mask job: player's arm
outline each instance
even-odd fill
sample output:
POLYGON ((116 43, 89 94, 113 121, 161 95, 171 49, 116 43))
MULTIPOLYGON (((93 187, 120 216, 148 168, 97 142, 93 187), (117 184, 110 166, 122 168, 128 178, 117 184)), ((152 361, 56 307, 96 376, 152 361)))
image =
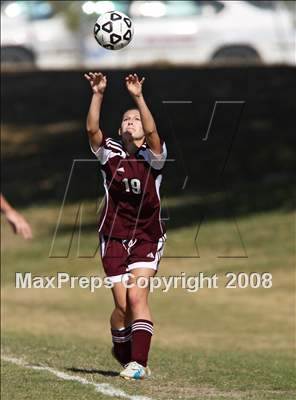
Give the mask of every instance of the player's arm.
POLYGON ((162 148, 160 140, 154 119, 145 101, 142 90, 142 86, 144 82, 145 78, 139 79, 137 74, 129 74, 126 78, 126 86, 136 105, 139 110, 141 117, 143 128, 145 134, 146 140, 149 146, 153 153, 158 154, 162 154, 162 148))
POLYGON ((32 233, 31 228, 29 224, 23 216, 14 209, 2 194, 0 196, 0 203, 1 211, 5 216, 7 220, 11 225, 13 229, 14 233, 22 235, 25 239, 31 239, 32 237, 32 233))
POLYGON ((94 151, 98 150, 101 145, 103 139, 103 135, 99 125, 101 108, 104 92, 106 88, 107 82, 107 78, 101 73, 90 73, 83 76, 89 81, 92 91, 92 97, 87 117, 86 124, 86 128, 90 143, 94 151))

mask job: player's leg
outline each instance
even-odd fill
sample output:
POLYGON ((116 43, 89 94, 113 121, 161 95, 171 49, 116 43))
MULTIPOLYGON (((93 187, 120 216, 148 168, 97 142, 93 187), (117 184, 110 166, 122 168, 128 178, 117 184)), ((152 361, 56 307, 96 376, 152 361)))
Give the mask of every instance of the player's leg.
POLYGON ((115 307, 111 315, 110 320, 111 327, 114 329, 120 329, 125 326, 126 322, 126 302, 127 290, 125 286, 124 286, 122 282, 118 282, 113 285, 112 291, 114 302, 115 307))
POLYGON ((131 347, 131 328, 130 320, 126 312, 126 298, 127 292, 126 288, 122 282, 122 280, 126 273, 127 250, 122 246, 122 241, 100 235, 100 240, 101 258, 105 272, 113 284, 112 292, 115 306, 110 318, 111 332, 113 346, 112 353, 117 360, 123 365, 124 365, 130 361, 131 347))
POLYGON ((153 269, 138 268, 132 271, 133 277, 130 278, 129 282, 129 286, 134 285, 127 289, 127 303, 131 311, 132 321, 132 330, 131 361, 121 373, 121 376, 127 379, 142 379, 147 377, 150 375, 150 371, 147 366, 148 356, 150 348, 151 340, 153 333, 153 325, 150 308, 148 304, 149 286, 144 287, 140 287, 136 284, 139 277, 142 281, 141 283, 149 282, 150 277, 154 276, 155 272, 153 269))
POLYGON ((110 321, 113 346, 112 352, 115 358, 123 365, 129 363, 131 359, 131 322, 128 310, 127 309, 127 290, 123 283, 119 282, 114 284, 112 291, 115 307, 111 315, 110 321))
POLYGON ((152 334, 153 336, 153 326, 152 317, 148 302, 149 286, 145 287, 140 287, 136 284, 139 277, 142 281, 141 283, 149 282, 149 278, 155 275, 155 271, 152 269, 139 268, 132 271, 134 277, 130 280, 135 280, 135 285, 128 289, 127 297, 132 316, 132 347, 131 360, 137 362, 145 367, 147 366, 148 357, 152 334))
POLYGON ((127 290, 127 302, 130 310, 132 321, 140 318, 143 319, 151 320, 151 312, 148 303, 149 285, 144 287, 145 283, 149 283, 149 279, 155 275, 156 271, 152 269, 138 268, 131 271, 130 274, 128 284, 130 286, 127 290), (139 285, 137 284, 139 281, 139 285))
POLYGON ((139 277, 142 277, 147 281, 156 274, 163 251, 166 237, 164 236, 154 243, 141 241, 135 243, 130 250, 128 269, 133 275, 129 282, 134 284, 128 288, 127 297, 127 306, 130 308, 132 317, 132 342, 131 361, 120 375, 126 379, 143 379, 150 375, 150 371, 147 365, 148 357, 153 331, 153 325, 151 313, 148 303, 149 286, 143 287, 144 280, 141 278, 141 286, 139 277))

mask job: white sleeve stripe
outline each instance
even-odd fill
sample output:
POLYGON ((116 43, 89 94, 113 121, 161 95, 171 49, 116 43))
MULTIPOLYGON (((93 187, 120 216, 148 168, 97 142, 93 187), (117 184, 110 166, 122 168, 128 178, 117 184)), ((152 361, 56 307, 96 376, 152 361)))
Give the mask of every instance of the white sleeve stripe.
POLYGON ((109 144, 105 146, 106 149, 110 149, 115 150, 119 152, 120 152, 123 150, 113 145, 109 144))
POLYGON ((161 154, 154 154, 150 148, 144 149, 140 151, 140 153, 144 158, 146 162, 148 162, 151 167, 157 170, 159 170, 163 168, 167 157, 167 152, 165 143, 163 143, 162 146, 162 150, 163 150, 161 154))
POLYGON ((106 138, 107 143, 108 141, 111 142, 115 143, 119 145, 120 145, 122 144, 118 141, 111 138, 106 138))
POLYGON ((104 144, 103 144, 95 151, 90 142, 89 141, 90 148, 93 154, 95 155, 102 165, 106 164, 109 158, 116 156, 121 156, 122 158, 126 158, 126 154, 119 144, 115 145, 113 143, 106 140, 104 144))
POLYGON ((110 140, 106 140, 106 144, 108 145, 112 145, 121 149, 122 149, 122 148, 121 144, 115 141, 110 140))
POLYGON ((121 152, 123 151, 121 148, 112 144, 107 144, 105 147, 108 149, 112 149, 113 151, 113 149, 121 152))
POLYGON ((123 157, 124 159, 126 156, 126 155, 124 151, 115 147, 111 146, 108 146, 108 148, 106 147, 107 150, 112 152, 123 157))

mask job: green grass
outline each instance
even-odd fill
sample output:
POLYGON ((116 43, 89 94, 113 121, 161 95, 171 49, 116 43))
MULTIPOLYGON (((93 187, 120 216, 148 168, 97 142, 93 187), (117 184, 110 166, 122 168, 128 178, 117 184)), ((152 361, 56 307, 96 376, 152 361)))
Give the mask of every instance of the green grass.
MULTIPOLYGON (((236 223, 231 219, 206 222, 201 226, 195 245, 196 226, 175 230, 169 229, 165 257, 161 263, 159 275, 177 275, 184 271, 189 276, 203 271, 209 274, 218 273, 219 289, 201 289, 194 294, 180 288, 164 293, 158 290, 150 298, 155 324, 155 333, 149 362, 153 373, 152 379, 142 382, 125 382, 115 375, 121 370, 110 356, 109 317, 112 307, 111 293, 105 287, 91 294, 88 289, 14 289, 15 272, 31 271, 35 275, 55 275, 59 270, 75 275, 103 275, 98 256, 92 258, 90 249, 96 249, 97 233, 92 224, 96 217, 93 202, 84 202, 80 243, 75 233, 68 258, 48 258, 59 210, 55 205, 27 208, 24 212, 32 224, 35 236, 32 242, 26 242, 12 234, 8 225, 2 222, 2 353, 21 358, 33 365, 45 365, 73 375, 78 375, 96 383, 108 383, 132 395, 143 395, 156 399, 271 399, 292 399, 296 396, 295 362, 292 351, 295 347, 295 275, 294 271, 295 255, 294 213, 277 211, 237 218, 236 223), (224 289, 226 271, 241 272, 272 272, 273 284, 272 289, 224 289), (196 248, 200 258, 182 258, 182 256, 196 254, 196 248), (238 225, 243 245, 237 233, 238 225), (243 255, 247 258, 228 258, 243 255)), ((2 368, 2 399, 103 399, 111 398, 95 392, 94 387, 62 380, 45 371, 38 371, 4 362, 2 368)), ((62 218, 62 229, 58 231, 54 249, 55 254, 66 254, 72 234, 72 222, 78 205, 66 205, 62 218)), ((168 199, 169 204, 176 204, 179 199, 168 199)))
MULTIPOLYGON (((186 350, 181 348, 173 350, 168 346, 160 346, 155 345, 151 353, 151 362, 154 366, 154 375, 151 380, 139 383, 135 382, 131 383, 120 380, 117 376, 107 376, 103 373, 120 371, 112 359, 106 346, 93 338, 86 341, 75 336, 70 338, 58 336, 20 335, 9 333, 3 341, 9 350, 13 348, 15 356, 22 357, 26 354, 26 360, 31 363, 45 364, 72 374, 78 374, 98 383, 108 382, 131 394, 143 394, 162 399, 171 398, 208 398, 213 395, 217 398, 259 398, 269 399, 280 398, 292 398, 294 387, 292 380, 292 359, 277 352, 270 354, 264 351, 246 352, 223 351, 211 352, 196 349, 186 350)), ((81 391, 79 385, 73 385, 73 396, 68 382, 59 381, 48 373, 32 371, 18 367, 14 367, 17 371, 18 380, 23 381, 28 375, 33 380, 36 393, 41 388, 50 394, 52 387, 56 390, 65 390, 64 398, 75 398, 82 395, 87 399, 95 394, 90 390, 81 391), (47 391, 44 381, 48 383, 47 391)), ((11 364, 7 364, 8 369, 4 368, 4 379, 3 392, 9 397, 11 386, 9 382, 14 379, 10 372, 11 364)), ((30 398, 34 398, 33 390, 30 398)))

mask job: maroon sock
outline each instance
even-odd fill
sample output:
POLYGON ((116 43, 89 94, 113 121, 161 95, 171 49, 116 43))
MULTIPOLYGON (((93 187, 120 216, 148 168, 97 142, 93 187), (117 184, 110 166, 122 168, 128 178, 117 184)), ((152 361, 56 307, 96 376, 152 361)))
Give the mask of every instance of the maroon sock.
POLYGON ((143 319, 138 319, 133 322, 132 327, 132 345, 131 360, 137 362, 146 368, 147 365, 148 355, 150 347, 151 338, 153 334, 153 324, 151 321, 143 319))
POLYGON ((114 348, 114 353, 116 357, 120 363, 125 364, 129 363, 131 360, 131 326, 128 327, 123 329, 112 329, 111 327, 112 340, 114 348))

